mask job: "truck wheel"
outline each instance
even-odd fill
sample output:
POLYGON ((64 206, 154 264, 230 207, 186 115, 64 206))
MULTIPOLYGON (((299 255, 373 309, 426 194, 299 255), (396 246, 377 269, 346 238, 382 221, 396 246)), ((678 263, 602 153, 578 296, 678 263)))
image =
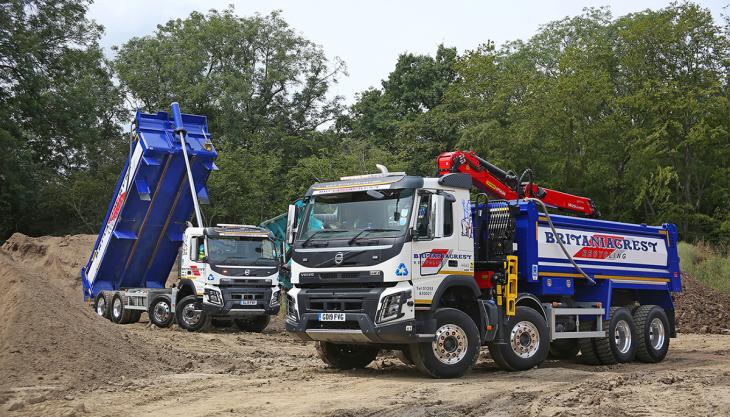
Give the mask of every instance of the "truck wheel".
POLYGON ((163 328, 167 328, 172 324, 175 317, 171 310, 172 310, 169 298, 162 296, 163 297, 158 297, 153 300, 148 309, 148 313, 150 321, 151 322, 158 327, 163 328))
POLYGON ((337 344, 329 342, 317 342, 316 347, 318 354, 324 363, 334 368, 342 370, 356 369, 360 369, 364 368, 372 362, 378 354, 380 349, 378 347, 364 344, 355 344, 351 345, 345 344, 337 344))
POLYGON ((97 294, 94 304, 94 309, 97 315, 109 319, 110 317, 110 309, 111 301, 106 292, 102 291, 97 294))
MULTIPOLYGON (((582 338, 577 341, 581 354, 579 360, 585 364, 596 365, 601 365, 602 363, 598 356, 598 354, 595 343, 595 338, 582 338)), ((596 328, 596 320, 589 320, 587 321, 581 321, 580 326, 580 331, 594 331, 596 328)))
POLYGON ((608 321, 603 321, 603 328, 607 330, 607 335, 603 338, 598 338, 594 340, 596 351, 601 362, 605 365, 611 365, 617 363, 625 363, 633 361, 636 353, 636 330, 633 317, 628 309, 623 307, 611 307, 608 321))
POLYGON ((637 342, 636 356, 639 361, 650 363, 657 363, 662 361, 665 357, 668 351, 669 345, 669 324, 667 316, 664 310, 660 307, 656 305, 642 305, 634 311, 634 318, 636 326, 637 342))
POLYGON ((465 313, 459 310, 451 308, 440 308, 435 313, 437 328, 433 342, 413 344, 410 351, 413 361, 419 370, 434 378, 453 378, 462 376, 470 369, 475 360, 475 356, 479 353, 480 343, 478 330, 473 320, 465 313))
POLYGON ((233 321, 240 331, 253 332, 260 333, 267 327, 271 320, 271 316, 267 315, 262 315, 260 316, 255 316, 250 318, 236 319, 233 321))
POLYGON ((129 319, 127 323, 129 324, 133 324, 139 322, 142 312, 141 310, 130 310, 130 312, 129 319))
POLYGON ((549 352, 551 357, 557 359, 571 359, 576 357, 579 350, 578 340, 574 339, 558 339, 550 342, 550 348, 549 352))
POLYGON ((508 366, 501 366, 506 370, 521 371, 531 369, 545 360, 549 352, 549 334, 546 322, 542 315, 532 308, 518 305, 515 315, 508 320, 506 328, 507 344, 494 344, 489 347, 493 358, 499 366, 501 361, 508 366), (495 356, 494 351, 498 351, 495 356))
POLYGON ((202 304, 195 295, 190 295, 185 297, 177 303, 176 310, 176 320, 179 326, 184 329, 191 332, 195 332, 203 330, 210 324, 211 316, 207 315, 202 309, 202 304))
POLYGON ((414 366, 414 362, 410 353, 410 348, 406 347, 405 349, 395 351, 395 356, 404 364, 408 366, 414 366))
POLYGON ((124 308, 124 303, 121 294, 117 292, 113 295, 112 299, 111 310, 111 319, 114 323, 121 324, 126 324, 129 322, 132 311, 124 308))

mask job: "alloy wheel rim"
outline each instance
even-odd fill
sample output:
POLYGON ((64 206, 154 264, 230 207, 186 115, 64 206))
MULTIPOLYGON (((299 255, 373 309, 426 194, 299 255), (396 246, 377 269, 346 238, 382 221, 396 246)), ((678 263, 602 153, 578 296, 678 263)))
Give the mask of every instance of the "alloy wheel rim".
POLYGON ((649 327, 649 337, 651 345, 654 350, 660 350, 664 344, 665 340, 665 328, 663 323, 661 319, 657 317, 652 320, 649 327))
POLYGON ((195 309, 194 303, 189 303, 183 308, 182 317, 185 324, 189 326, 193 326, 197 325, 200 320, 201 315, 200 311, 195 309))
POLYGON ((620 353, 625 354, 629 351, 631 347, 632 339, 631 330, 629 324, 624 320, 620 320, 617 324, 615 328, 614 335, 615 345, 617 349, 620 353))
POLYGON ((540 345, 540 339, 539 332, 534 323, 527 321, 520 321, 512 329, 510 335, 510 345, 514 353, 525 360, 532 357, 538 352, 540 345))
POLYGON ((155 318, 157 322, 162 322, 166 321, 169 317, 170 312, 170 308, 167 302, 158 302, 155 306, 153 313, 155 318))
POLYGON ((432 350, 437 359, 444 364, 451 365, 458 363, 463 360, 466 355, 468 347, 468 340, 465 332, 461 327, 454 324, 447 324, 442 326, 437 330, 434 341, 432 343, 432 350))
POLYGON ((115 317, 119 317, 121 316, 122 308, 122 304, 120 299, 116 298, 113 302, 113 313, 115 317))
POLYGON ((106 301, 104 297, 101 297, 97 303, 97 307, 96 309, 97 315, 102 316, 105 314, 106 310, 106 301))

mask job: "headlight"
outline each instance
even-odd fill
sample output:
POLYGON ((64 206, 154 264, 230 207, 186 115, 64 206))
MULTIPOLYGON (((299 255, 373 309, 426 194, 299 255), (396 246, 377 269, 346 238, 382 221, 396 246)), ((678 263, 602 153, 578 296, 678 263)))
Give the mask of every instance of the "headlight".
POLYGON ((222 305, 223 303, 222 296, 220 292, 212 289, 205 289, 205 295, 208 300, 208 302, 213 304, 222 305))
POLYGON ((381 323, 396 319, 401 315, 402 306, 410 297, 410 291, 406 291, 388 295, 383 298, 381 309, 379 310, 376 322, 381 323))
POLYGON ((271 300, 270 301, 270 306, 275 306, 279 304, 280 291, 278 289, 274 291, 273 291, 271 300))
POLYGON ((298 320, 298 316, 295 304, 295 300, 294 299, 291 295, 287 295, 286 300, 286 308, 287 318, 295 322, 299 321, 298 320))

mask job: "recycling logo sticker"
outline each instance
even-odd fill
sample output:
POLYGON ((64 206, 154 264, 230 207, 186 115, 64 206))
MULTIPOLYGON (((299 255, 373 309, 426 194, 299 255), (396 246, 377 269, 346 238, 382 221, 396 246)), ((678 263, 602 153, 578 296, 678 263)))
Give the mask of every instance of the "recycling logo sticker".
POLYGON ((407 276, 409 273, 407 268, 405 264, 404 263, 400 263, 400 264, 396 270, 395 272, 396 276, 407 276))

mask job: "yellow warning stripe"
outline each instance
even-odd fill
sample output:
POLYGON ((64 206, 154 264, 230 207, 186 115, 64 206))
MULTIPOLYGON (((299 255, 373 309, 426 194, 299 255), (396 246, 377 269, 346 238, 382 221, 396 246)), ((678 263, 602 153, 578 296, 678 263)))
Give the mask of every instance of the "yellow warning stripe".
MULTIPOLYGON (((627 280, 649 281, 654 282, 669 282, 670 280, 666 278, 650 277, 636 277, 626 276, 604 275, 594 275, 595 280, 596 279, 627 280)), ((549 277, 555 277, 578 278, 584 278, 582 274, 570 273, 540 272, 538 276, 549 277)))
POLYGON ((344 184, 325 186, 315 187, 311 187, 315 190, 339 189, 351 188, 364 187, 393 184, 396 180, 391 180, 389 181, 384 181, 368 183, 344 184))
POLYGON ((447 270, 443 270, 439 272, 439 274, 448 275, 460 275, 473 276, 475 272, 471 271, 457 271, 447 270))

